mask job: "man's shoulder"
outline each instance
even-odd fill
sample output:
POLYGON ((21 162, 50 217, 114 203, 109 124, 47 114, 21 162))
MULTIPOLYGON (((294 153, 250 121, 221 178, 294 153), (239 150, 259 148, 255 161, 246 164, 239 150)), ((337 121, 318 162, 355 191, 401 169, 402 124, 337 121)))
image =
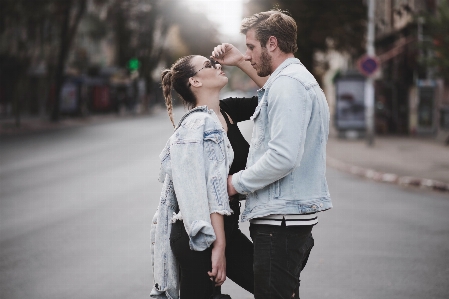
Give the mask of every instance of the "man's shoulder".
POLYGON ((272 82, 271 86, 276 85, 282 84, 280 85, 288 84, 286 85, 293 84, 297 84, 301 85, 307 89, 313 86, 318 84, 318 83, 314 76, 301 64, 291 64, 286 67, 276 76, 272 82))

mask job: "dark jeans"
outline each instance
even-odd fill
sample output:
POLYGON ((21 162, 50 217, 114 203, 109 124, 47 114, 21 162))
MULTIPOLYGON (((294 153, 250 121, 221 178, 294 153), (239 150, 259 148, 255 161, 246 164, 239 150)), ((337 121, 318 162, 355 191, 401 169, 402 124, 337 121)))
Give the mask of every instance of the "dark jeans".
POLYGON ((254 273, 255 299, 283 299, 294 298, 299 299, 299 277, 307 262, 309 255, 314 243, 312 235, 312 226, 274 226, 270 225, 250 224, 250 231, 251 237, 254 243, 254 273))
POLYGON ((186 232, 182 221, 177 221, 172 226, 170 241, 171 248, 180 266, 180 294, 181 298, 191 299, 189 298, 209 299, 213 291, 213 285, 210 280, 207 272, 211 270, 211 247, 203 251, 196 251, 190 250, 189 243, 189 238, 186 232))
MULTIPOLYGON (((189 239, 182 221, 177 221, 172 226, 170 238, 171 248, 180 266, 180 297, 183 299, 209 299, 213 292, 213 285, 210 280, 207 272, 211 270, 211 249, 209 248, 204 251, 194 251, 189 249, 189 239)), ((227 277, 243 288, 252 293, 254 292, 253 257, 253 244, 240 230, 238 224, 238 220, 240 212, 238 202, 230 204, 235 214, 224 217, 224 223, 226 239, 226 265, 227 277)))
POLYGON ((227 277, 244 289, 253 294, 254 290, 253 254, 253 244, 245 234, 243 234, 239 228, 240 202, 236 201, 231 201, 230 203, 231 207, 234 212, 232 215, 224 217, 224 225, 226 237, 226 265, 227 277))

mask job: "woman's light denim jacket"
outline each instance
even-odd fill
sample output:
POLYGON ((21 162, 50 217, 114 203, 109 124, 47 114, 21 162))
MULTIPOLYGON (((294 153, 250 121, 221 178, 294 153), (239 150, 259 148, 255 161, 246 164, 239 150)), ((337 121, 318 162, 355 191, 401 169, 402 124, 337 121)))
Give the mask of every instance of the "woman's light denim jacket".
POLYGON ((324 93, 311 73, 295 58, 288 58, 275 70, 262 88, 258 90, 258 97, 259 103, 252 117, 254 125, 246 169, 233 175, 232 183, 238 193, 247 194, 245 209, 242 215, 242 221, 273 214, 301 214, 326 210, 332 207, 329 191, 325 176, 326 168, 326 146, 329 130, 329 109, 324 93))
POLYGON ((164 182, 158 208, 153 218, 150 236, 152 244, 151 249, 153 267, 154 285, 150 295, 154 298, 166 298, 175 299, 179 298, 178 271, 178 265, 170 247, 170 235, 172 223, 178 219, 182 219, 187 233, 191 250, 202 251, 209 247, 216 239, 210 218, 211 212, 229 216, 232 212, 229 205, 227 190, 227 178, 234 154, 227 136, 214 112, 205 106, 201 106, 191 110, 182 117, 174 133, 169 139, 160 155, 161 167, 159 181, 164 182))

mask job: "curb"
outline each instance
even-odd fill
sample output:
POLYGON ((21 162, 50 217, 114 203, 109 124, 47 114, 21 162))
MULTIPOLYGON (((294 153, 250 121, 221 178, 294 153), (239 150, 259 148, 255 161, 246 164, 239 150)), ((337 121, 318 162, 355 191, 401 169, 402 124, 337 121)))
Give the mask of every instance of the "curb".
POLYGON ((396 174, 380 172, 369 168, 364 168, 357 166, 345 163, 339 160, 335 159, 331 157, 327 157, 327 164, 331 167, 335 169, 361 177, 375 181, 399 185, 402 186, 411 186, 429 190, 438 191, 444 193, 449 193, 449 184, 439 181, 429 179, 412 177, 410 176, 400 176, 396 174))

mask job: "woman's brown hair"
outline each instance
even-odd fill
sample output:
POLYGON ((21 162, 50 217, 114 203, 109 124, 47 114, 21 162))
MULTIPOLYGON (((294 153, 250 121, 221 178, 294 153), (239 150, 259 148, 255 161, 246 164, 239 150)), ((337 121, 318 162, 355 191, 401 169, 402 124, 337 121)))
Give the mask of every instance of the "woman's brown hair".
POLYGON ((169 117, 174 127, 176 127, 174 122, 173 115, 173 107, 171 93, 171 89, 174 89, 181 98, 183 102, 189 109, 193 108, 196 104, 196 99, 192 91, 189 86, 189 78, 193 76, 195 72, 193 67, 190 62, 194 55, 189 55, 179 59, 172 65, 170 69, 163 70, 161 75, 161 79, 163 94, 165 101, 169 117))

